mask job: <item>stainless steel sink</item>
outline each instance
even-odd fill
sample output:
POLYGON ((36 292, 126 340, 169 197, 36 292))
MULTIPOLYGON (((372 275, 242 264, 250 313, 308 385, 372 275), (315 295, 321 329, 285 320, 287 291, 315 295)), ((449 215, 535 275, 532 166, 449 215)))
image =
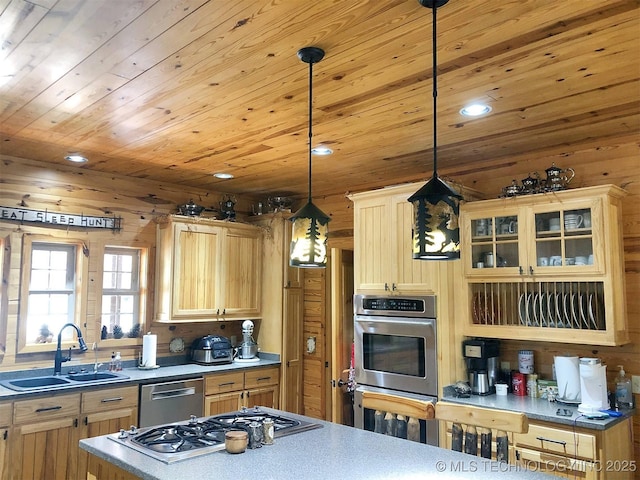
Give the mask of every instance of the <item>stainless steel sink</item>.
POLYGON ((49 376, 26 378, 21 379, 0 381, 0 385, 15 391, 33 391, 56 388, 77 386, 85 384, 106 384, 117 380, 121 380, 131 378, 128 376, 120 373, 108 372, 97 372, 95 373, 86 373, 72 374, 64 376, 49 376))

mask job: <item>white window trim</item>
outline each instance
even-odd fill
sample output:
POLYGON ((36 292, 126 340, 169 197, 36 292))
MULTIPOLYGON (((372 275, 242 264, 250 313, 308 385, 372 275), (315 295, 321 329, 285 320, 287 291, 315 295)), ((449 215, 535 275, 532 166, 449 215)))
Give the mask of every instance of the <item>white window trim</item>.
POLYGON ((101 340, 102 316, 102 298, 104 293, 103 282, 104 270, 103 272, 104 256, 108 250, 137 250, 139 253, 139 273, 138 318, 141 329, 141 335, 145 333, 149 323, 147 318, 148 304, 150 298, 149 289, 149 255, 150 247, 147 245, 120 245, 111 243, 102 247, 100 254, 99 283, 96 294, 97 302, 95 314, 96 318, 95 326, 96 330, 96 338, 103 342, 118 342, 118 345, 137 345, 142 343, 142 336, 135 338, 130 338, 125 335, 120 339, 109 338, 105 340, 101 340))
MULTIPOLYGON (((31 266, 33 243, 42 243, 72 245, 76 248, 73 317, 74 322, 85 334, 86 326, 83 319, 86 318, 87 298, 88 298, 87 285, 89 262, 84 253, 85 242, 78 239, 60 238, 28 234, 23 236, 22 249, 22 266, 20 296, 20 314, 18 318, 18 339, 17 353, 31 353, 56 350, 58 332, 54 332, 54 342, 41 344, 27 344, 26 331, 26 323, 28 314, 29 289, 31 277, 31 266)), ((74 341, 63 341, 63 348, 67 348, 78 343, 74 341)))

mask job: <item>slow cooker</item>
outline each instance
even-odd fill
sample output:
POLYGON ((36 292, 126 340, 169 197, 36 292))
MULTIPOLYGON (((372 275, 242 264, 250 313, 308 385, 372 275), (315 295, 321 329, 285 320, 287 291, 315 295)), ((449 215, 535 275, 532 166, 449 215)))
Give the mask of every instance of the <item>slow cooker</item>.
POLYGON ((232 363, 233 357, 233 350, 230 342, 228 338, 216 335, 208 335, 194 340, 191 350, 191 360, 195 363, 204 365, 232 363))

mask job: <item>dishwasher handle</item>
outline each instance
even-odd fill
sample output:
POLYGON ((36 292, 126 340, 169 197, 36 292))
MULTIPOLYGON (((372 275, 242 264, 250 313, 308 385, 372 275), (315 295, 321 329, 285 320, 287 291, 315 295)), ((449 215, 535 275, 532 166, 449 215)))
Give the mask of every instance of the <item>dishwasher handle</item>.
POLYGON ((151 392, 151 400, 160 400, 164 399, 184 396, 195 395, 197 390, 193 387, 184 388, 173 390, 158 392, 151 392))

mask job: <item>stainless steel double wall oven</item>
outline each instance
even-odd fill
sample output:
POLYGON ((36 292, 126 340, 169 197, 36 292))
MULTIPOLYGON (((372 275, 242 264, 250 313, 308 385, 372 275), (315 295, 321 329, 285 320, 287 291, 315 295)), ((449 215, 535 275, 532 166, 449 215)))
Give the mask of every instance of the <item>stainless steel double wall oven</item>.
MULTIPOLYGON (((373 431, 376 429, 376 411, 362 406, 363 392, 371 391, 397 397, 400 402, 403 397, 436 402, 438 392, 437 373, 436 326, 436 296, 382 296, 354 295, 354 355, 356 388, 354 399, 355 427, 373 431)), ((436 420, 420 420, 420 442, 432 445, 438 445, 438 429, 436 420)))

